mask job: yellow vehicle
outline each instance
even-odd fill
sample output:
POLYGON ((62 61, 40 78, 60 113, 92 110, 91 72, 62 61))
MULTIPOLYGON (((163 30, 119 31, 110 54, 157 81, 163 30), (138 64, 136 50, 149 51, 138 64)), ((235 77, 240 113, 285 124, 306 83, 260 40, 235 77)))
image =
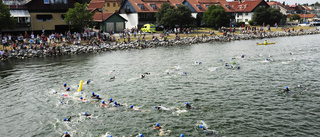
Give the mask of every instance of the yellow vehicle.
POLYGON ((142 26, 141 30, 147 32, 152 32, 150 31, 155 32, 156 32, 155 29, 155 25, 151 24, 146 24, 142 26))

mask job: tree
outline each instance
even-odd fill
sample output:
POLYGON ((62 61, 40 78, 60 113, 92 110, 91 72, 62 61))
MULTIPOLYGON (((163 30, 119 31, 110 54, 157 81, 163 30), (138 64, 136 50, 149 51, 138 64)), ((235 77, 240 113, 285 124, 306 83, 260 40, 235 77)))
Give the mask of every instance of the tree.
POLYGON ((156 14, 156 18, 157 22, 159 25, 163 25, 166 27, 174 27, 174 25, 186 25, 190 24, 193 20, 193 19, 191 15, 191 10, 187 7, 183 5, 179 6, 176 10, 174 7, 167 3, 163 3, 161 6, 161 7, 157 13, 156 14))
POLYGON ((0 25, 1 23, 0 28, 0 32, 4 29, 14 29, 16 25, 15 24, 16 21, 15 20, 13 17, 9 17, 11 16, 9 8, 4 4, 3 4, 2 0, 0 0, 0 25))
POLYGON ((188 7, 184 5, 181 5, 177 7, 177 12, 176 12, 178 15, 178 22, 180 26, 185 25, 191 24, 194 20, 194 19, 191 14, 192 13, 190 9, 189 7, 188 9, 188 7))
POLYGON ((82 4, 78 3, 75 3, 74 6, 74 8, 70 8, 67 13, 65 19, 65 21, 66 23, 71 25, 73 29, 74 28, 80 28, 82 31, 84 27, 90 25, 93 19, 93 14, 88 12, 86 9, 86 3, 82 4))
POLYGON ((293 14, 290 18, 290 20, 300 20, 301 17, 297 14, 293 14))
POLYGON ((208 7, 208 8, 204 14, 202 19, 203 21, 206 25, 207 26, 215 27, 216 28, 227 25, 230 23, 230 18, 228 14, 227 14, 222 6, 218 6, 212 5, 208 7))
POLYGON ((283 14, 277 9, 272 8, 258 7, 254 12, 253 20, 257 25, 270 24, 279 23, 283 16, 283 14))
POLYGON ((318 2, 317 2, 313 5, 318 6, 320 6, 320 3, 318 2))

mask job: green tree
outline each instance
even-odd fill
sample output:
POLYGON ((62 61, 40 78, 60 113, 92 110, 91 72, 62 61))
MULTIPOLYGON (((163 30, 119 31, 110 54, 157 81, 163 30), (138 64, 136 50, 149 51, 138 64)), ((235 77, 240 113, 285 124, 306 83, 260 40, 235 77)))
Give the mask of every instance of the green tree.
POLYGON ((208 8, 204 14, 202 19, 206 26, 210 26, 216 28, 223 26, 229 25, 230 21, 230 18, 228 14, 227 14, 222 6, 218 6, 212 5, 208 7, 208 8))
POLYGON ((3 4, 2 0, 0 0, 0 25, 1 23, 0 28, 0 32, 4 29, 14 29, 16 25, 15 24, 15 19, 13 17, 9 17, 11 16, 9 8, 4 4, 3 4))
POLYGON ((320 6, 320 3, 318 2, 317 2, 313 5, 318 6, 320 6))
POLYGON ((300 20, 301 17, 297 14, 293 14, 290 18, 290 20, 300 20))
POLYGON ((75 3, 74 6, 74 8, 70 8, 67 13, 65 18, 65 22, 68 24, 69 24, 69 22, 73 29, 74 28, 80 28, 82 31, 84 27, 90 25, 93 19, 93 13, 89 13, 86 9, 86 3, 82 4, 78 3, 75 3))
POLYGON ((177 7, 177 12, 176 12, 178 15, 178 23, 180 26, 187 25, 191 24, 194 20, 194 19, 191 14, 193 12, 189 9, 191 8, 189 8, 184 5, 181 5, 177 7))
POLYGON ((254 12, 253 21, 258 25, 269 24, 279 23, 283 16, 283 14, 277 9, 272 8, 258 7, 254 12))

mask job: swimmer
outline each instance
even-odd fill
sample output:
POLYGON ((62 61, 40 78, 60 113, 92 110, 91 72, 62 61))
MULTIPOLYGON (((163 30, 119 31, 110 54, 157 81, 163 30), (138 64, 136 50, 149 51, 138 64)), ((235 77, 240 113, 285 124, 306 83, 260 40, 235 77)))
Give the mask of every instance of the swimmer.
POLYGON ((114 76, 109 79, 112 80, 113 80, 117 77, 114 76))
POLYGON ((98 96, 100 95, 96 95, 96 96, 91 98, 100 100, 102 99, 98 96))
POLYGON ((287 86, 283 92, 285 93, 289 93, 290 91, 288 87, 287 86))
POLYGON ((145 72, 147 73, 143 73, 146 75, 150 75, 150 72, 145 72))
POLYGON ((111 97, 109 100, 109 103, 112 103, 113 101, 111 97))
POLYGON ((112 71, 109 72, 111 73, 116 72, 114 71, 116 70, 112 70, 112 71))
POLYGON ((145 78, 145 77, 144 73, 142 76, 141 74, 141 79, 145 78))
POLYGON ((302 85, 297 84, 297 87, 302 88, 302 85))
POLYGON ((184 75, 187 75, 187 72, 184 72, 184 75))
POLYGON ((225 63, 226 68, 228 66, 230 65, 227 63, 225 63))
POLYGON ((66 133, 61 136, 63 137, 72 137, 67 133, 69 132, 64 132, 66 133))
POLYGON ((143 134, 139 134, 139 137, 143 137, 143 134))
POLYGON ((205 126, 201 125, 199 125, 199 128, 202 129, 203 132, 207 135, 214 136, 218 136, 216 132, 215 134, 215 131, 211 130, 208 130, 205 126))
POLYGON ((242 55, 241 58, 244 58, 245 56, 246 55, 242 55))
POLYGON ((66 87, 67 87, 67 84, 65 82, 63 86, 66 87))
POLYGON ((289 54, 292 55, 294 54, 290 52, 289 54))
POLYGON ((88 114, 86 111, 83 115, 87 116, 91 116, 91 114, 88 114))
POLYGON ((122 105, 119 103, 116 102, 116 101, 114 103, 115 107, 124 106, 122 105))
POLYGON ((199 62, 199 65, 203 64, 201 63, 203 62, 199 62))
POLYGON ((181 134, 180 137, 184 137, 184 134, 181 134))
POLYGON ((156 125, 153 125, 154 128, 158 130, 162 128, 159 123, 156 123, 156 125))
POLYGON ((87 81, 87 85, 88 84, 91 82, 90 79, 87 81))
POLYGON ((159 110, 163 110, 161 108, 161 105, 157 106, 155 106, 153 107, 159 110))
POLYGON ((106 101, 102 101, 102 103, 101 107, 106 107, 108 105, 104 102, 106 101))
POLYGON ((70 87, 69 86, 66 90, 66 91, 70 91, 70 87))
POLYGON ((54 92, 53 93, 53 94, 57 94, 57 91, 56 91, 54 92))
POLYGON ((85 101, 86 99, 82 97, 80 97, 81 102, 82 101, 85 101))
POLYGON ((92 96, 90 97, 96 97, 95 93, 93 92, 92 91, 92 96))
POLYGON ((237 69, 240 69, 240 66, 238 66, 237 69))
POLYGON ((67 97, 67 95, 66 94, 62 94, 63 97, 67 97))
POLYGON ((66 119, 65 117, 64 121, 72 122, 71 121, 71 116, 68 116, 70 117, 66 119))
POLYGON ((187 102, 185 106, 186 106, 186 108, 190 109, 191 107, 191 105, 187 102))

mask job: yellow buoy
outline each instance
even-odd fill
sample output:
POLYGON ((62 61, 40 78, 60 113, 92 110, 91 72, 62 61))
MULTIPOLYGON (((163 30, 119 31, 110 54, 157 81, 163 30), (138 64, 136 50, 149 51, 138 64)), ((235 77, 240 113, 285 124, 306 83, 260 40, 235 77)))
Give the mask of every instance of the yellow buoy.
POLYGON ((83 80, 81 80, 79 84, 78 92, 80 92, 82 89, 83 84, 83 80))

